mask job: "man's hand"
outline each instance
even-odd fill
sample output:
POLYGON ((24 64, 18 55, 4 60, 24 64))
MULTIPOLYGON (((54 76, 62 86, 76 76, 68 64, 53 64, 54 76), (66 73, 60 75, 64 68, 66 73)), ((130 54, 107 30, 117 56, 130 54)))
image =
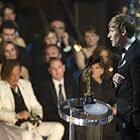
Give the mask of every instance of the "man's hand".
POLYGON ((26 111, 22 111, 22 112, 17 113, 16 118, 19 120, 28 120, 30 116, 30 113, 26 111))
POLYGON ((112 108, 112 112, 115 117, 117 114, 117 105, 115 104, 110 108, 112 108))
POLYGON ((116 88, 117 86, 117 85, 122 83, 125 78, 124 76, 118 73, 115 73, 113 77, 113 82, 115 86, 116 88))
POLYGON ((64 32, 62 39, 66 47, 67 46, 69 45, 69 36, 67 32, 64 32))

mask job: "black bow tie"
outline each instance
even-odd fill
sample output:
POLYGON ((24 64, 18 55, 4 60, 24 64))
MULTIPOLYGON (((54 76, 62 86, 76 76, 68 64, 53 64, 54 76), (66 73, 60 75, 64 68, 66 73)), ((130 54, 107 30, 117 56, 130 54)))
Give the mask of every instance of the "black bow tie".
POLYGON ((126 53, 128 51, 124 48, 122 48, 121 51, 122 53, 126 53))

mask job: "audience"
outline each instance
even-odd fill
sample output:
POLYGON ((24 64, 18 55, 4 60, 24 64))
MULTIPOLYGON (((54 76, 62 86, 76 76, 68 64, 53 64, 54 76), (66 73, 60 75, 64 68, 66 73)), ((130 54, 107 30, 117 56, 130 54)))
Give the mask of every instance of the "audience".
POLYGON ((9 124, 14 127, 18 127, 19 131, 17 131, 23 140, 34 140, 35 138, 39 140, 43 137, 47 137, 47 140, 61 140, 62 137, 64 132, 64 128, 63 125, 57 122, 43 122, 41 121, 43 117, 42 107, 41 106, 34 95, 32 87, 29 81, 24 80, 20 79, 20 75, 21 69, 19 62, 15 60, 9 60, 5 62, 4 62, 1 69, 1 75, 2 81, 0 81, 0 105, 1 103, 0 112, 0 121, 5 123, 5 125, 9 124))
POLYGON ((36 67, 40 67, 43 63, 44 65, 44 55, 46 55, 45 52, 47 49, 47 47, 52 46, 56 46, 57 48, 57 37, 54 31, 50 30, 48 31, 47 31, 43 37, 43 38, 40 43, 41 44, 37 44, 37 43, 33 45, 32 52, 33 55, 32 58, 33 56, 32 60, 34 64, 35 62, 36 66, 36 67))
POLYGON ((102 48, 99 48, 95 55, 95 56, 99 56, 100 57, 103 64, 104 70, 104 74, 108 80, 109 79, 112 80, 112 77, 114 73, 115 68, 116 69, 115 65, 112 60, 112 55, 109 49, 105 47, 100 47, 102 48))
POLYGON ((5 20, 4 22, 3 20, 2 26, 3 27, 1 27, 3 31, 2 32, 0 40, 3 41, 3 40, 6 41, 11 41, 17 45, 24 48, 26 47, 26 45, 23 39, 16 34, 18 33, 14 31, 17 31, 17 26, 15 22, 11 20, 5 20))
POLYGON ((58 19, 54 20, 50 23, 50 28, 54 30, 57 36, 58 40, 57 44, 61 49, 64 54, 68 54, 71 53, 72 47, 74 45, 74 41, 72 37, 70 36, 68 32, 66 32, 66 30, 65 23, 61 20, 56 20, 58 19))
POLYGON ((33 82, 35 85, 41 82, 47 81, 46 80, 49 76, 48 68, 48 64, 51 57, 52 58, 57 57, 61 59, 62 57, 62 55, 60 49, 54 44, 44 47, 44 49, 39 60, 40 60, 37 65, 34 66, 33 74, 32 76, 33 82))
POLYGON ((118 12, 124 16, 128 15, 129 13, 129 5, 127 4, 123 4, 120 8, 120 12, 118 12))
POLYGON ((14 43, 14 45, 15 43, 19 52, 19 57, 21 64, 22 64, 28 67, 29 69, 30 67, 30 63, 31 65, 30 61, 29 56, 25 48, 18 46, 21 44, 16 44, 15 41, 16 37, 17 39, 16 31, 17 33, 17 28, 14 22, 9 20, 8 21, 4 21, 1 27, 0 34, 1 32, 1 42, 6 41, 10 41, 14 43))
MULTIPOLYGON (((0 58, 1 62, 0 67, 1 70, 2 63, 3 63, 8 60, 18 59, 19 61, 19 53, 17 48, 12 42, 8 41, 7 42, 3 42, 0 47, 0 58)), ((21 64, 21 75, 20 73, 21 78, 28 80, 29 80, 29 70, 25 66, 21 64)))
POLYGON ((11 20, 11 21, 15 22, 16 26, 17 24, 17 29, 18 29, 16 33, 17 33, 17 36, 21 37, 19 41, 21 41, 22 45, 22 47, 26 47, 26 45, 24 41, 25 39, 26 43, 30 43, 29 42, 31 38, 31 35, 30 30, 28 26, 28 21, 23 18, 25 16, 21 15, 18 15, 20 14, 16 12, 16 8, 15 7, 12 3, 8 2, 4 4, 4 6, 2 10, 2 17, 3 21, 7 20, 11 20))
POLYGON ((85 47, 80 47, 79 45, 79 48, 77 48, 78 46, 75 47, 75 57, 77 65, 80 70, 83 70, 86 66, 87 65, 90 58, 97 50, 99 47, 99 40, 100 38, 95 28, 93 27, 87 27, 86 29, 85 27, 84 33, 84 37, 86 45, 85 47))
MULTIPOLYGON (((67 31, 64 21, 57 19, 52 20, 50 23, 50 29, 45 34, 41 41, 41 43, 36 40, 35 45, 32 46, 32 51, 29 56, 27 50, 26 43, 34 44, 30 40, 29 29, 27 25, 28 21, 24 21, 22 16, 17 13, 13 4, 9 3, 5 3, 0 8, 1 13, 0 22, 0 71, 2 74, 0 76, 0 103, 3 107, 0 107, 0 133, 2 133, 2 139, 7 140, 12 137, 15 140, 33 140, 31 139, 39 140, 45 137, 49 140, 60 140, 64 134, 63 140, 68 140, 68 123, 61 119, 58 113, 58 108, 60 100, 59 93, 60 90, 58 85, 61 84, 63 95, 62 97, 64 102, 68 99, 77 97, 78 89, 75 79, 79 80, 80 71, 82 71, 96 56, 100 56, 100 61, 92 64, 91 69, 92 72, 91 77, 91 88, 95 98, 110 104, 114 115, 116 114, 116 110, 114 92, 111 85, 112 76, 116 69, 119 53, 116 59, 113 59, 110 50, 105 47, 100 45, 100 37, 95 27, 90 26, 84 29, 84 37, 85 45, 74 45, 76 41, 73 38, 67 31), (35 138, 32 138, 31 132, 25 129, 21 129, 15 126, 22 122, 24 123, 19 127, 28 127, 29 120, 33 118, 34 110, 40 113, 35 114, 45 121, 58 121, 56 122, 43 122, 37 127, 34 130, 39 132, 39 135, 35 135, 35 138), (19 108, 16 106, 14 110, 11 99, 12 95, 16 105, 19 104, 19 108), (15 94, 16 90, 19 92, 20 96, 19 102, 17 102, 17 97, 15 94), (34 87, 36 97, 35 98, 29 80, 31 81, 34 87), (62 124, 64 125, 66 129, 65 134, 62 124), (8 72, 6 78, 3 74, 8 72), (32 66, 30 60, 30 56, 32 60, 32 66), (33 98, 29 101, 27 98, 33 98), (25 98, 25 90, 27 94, 25 98), (5 112, 8 108, 9 112, 5 112), (10 128, 8 124, 12 124, 10 128), (20 111, 16 112, 18 108, 20 111), (39 102, 35 99, 38 98, 39 102), (7 133, 8 137, 4 134, 7 133), (35 102, 36 106, 33 106, 35 102)), ((115 139, 116 132, 115 127, 115 123, 114 121, 110 124, 103 127, 103 140, 110 140, 115 139)), ((124 16, 128 14, 129 7, 125 4, 121 9, 120 13, 124 16)), ((87 136, 88 140, 92 139, 93 129, 87 128, 89 136, 87 136)), ((86 92, 86 81, 82 81, 83 90, 80 94, 86 92)), ((81 134, 80 132, 77 136, 81 134)))
POLYGON ((52 45, 53 44, 57 45, 58 39, 56 34, 53 30, 49 30, 49 31, 45 33, 44 38, 44 42, 46 46, 52 45))

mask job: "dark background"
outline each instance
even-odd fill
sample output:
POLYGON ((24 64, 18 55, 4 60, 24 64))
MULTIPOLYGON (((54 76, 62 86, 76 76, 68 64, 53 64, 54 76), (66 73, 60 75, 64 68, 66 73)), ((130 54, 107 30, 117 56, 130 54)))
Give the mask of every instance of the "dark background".
POLYGON ((74 0, 25 0, 11 0, 15 5, 18 14, 27 21, 29 26, 30 26, 30 31, 35 35, 39 35, 46 31, 48 28, 49 22, 54 19, 60 19, 64 20, 66 24, 67 30, 71 34, 77 39, 79 39, 80 32, 84 27, 88 25, 92 25, 96 27, 101 37, 101 42, 105 44, 108 41, 106 35, 107 37, 107 24, 109 19, 118 12, 121 5, 127 1, 125 0, 74 0))

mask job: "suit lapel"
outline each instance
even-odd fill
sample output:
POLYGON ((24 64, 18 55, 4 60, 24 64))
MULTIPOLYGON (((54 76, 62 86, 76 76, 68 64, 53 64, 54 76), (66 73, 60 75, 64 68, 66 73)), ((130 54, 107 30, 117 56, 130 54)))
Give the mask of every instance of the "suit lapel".
POLYGON ((26 94, 29 94, 31 94, 27 92, 30 92, 26 89, 28 89, 28 87, 26 88, 20 81, 20 79, 18 83, 19 84, 17 84, 22 96, 26 106, 29 112, 30 111, 31 111, 29 103, 30 103, 27 99, 27 98, 26 94), (25 95, 24 93, 26 93, 25 95))
POLYGON ((8 95, 6 96, 10 97, 10 101, 12 106, 12 109, 16 110, 15 109, 15 103, 12 91, 11 90, 10 86, 7 82, 6 85, 7 83, 7 88, 4 90, 7 91, 8 95))
POLYGON ((71 94, 70 96, 71 90, 71 86, 69 82, 68 77, 67 79, 65 74, 64 79, 64 86, 65 90, 66 98, 67 99, 71 98, 71 94))
POLYGON ((136 40, 131 46, 128 51, 127 50, 123 60, 119 66, 118 67, 118 72, 122 74, 125 74, 125 71, 128 66, 129 56, 130 58, 131 52, 132 54, 134 47, 135 49, 135 46, 136 40))
POLYGON ((50 77, 49 83, 50 89, 50 93, 49 91, 51 98, 52 98, 54 103, 57 104, 57 94, 55 89, 54 84, 51 78, 50 77))
MULTIPOLYGON (((65 72, 64 81, 64 85, 66 97, 66 99, 72 98, 74 94, 73 91, 73 86, 70 84, 73 84, 69 82, 68 74, 67 76, 65 72)), ((74 90, 75 90, 75 89, 74 88, 74 90)))

